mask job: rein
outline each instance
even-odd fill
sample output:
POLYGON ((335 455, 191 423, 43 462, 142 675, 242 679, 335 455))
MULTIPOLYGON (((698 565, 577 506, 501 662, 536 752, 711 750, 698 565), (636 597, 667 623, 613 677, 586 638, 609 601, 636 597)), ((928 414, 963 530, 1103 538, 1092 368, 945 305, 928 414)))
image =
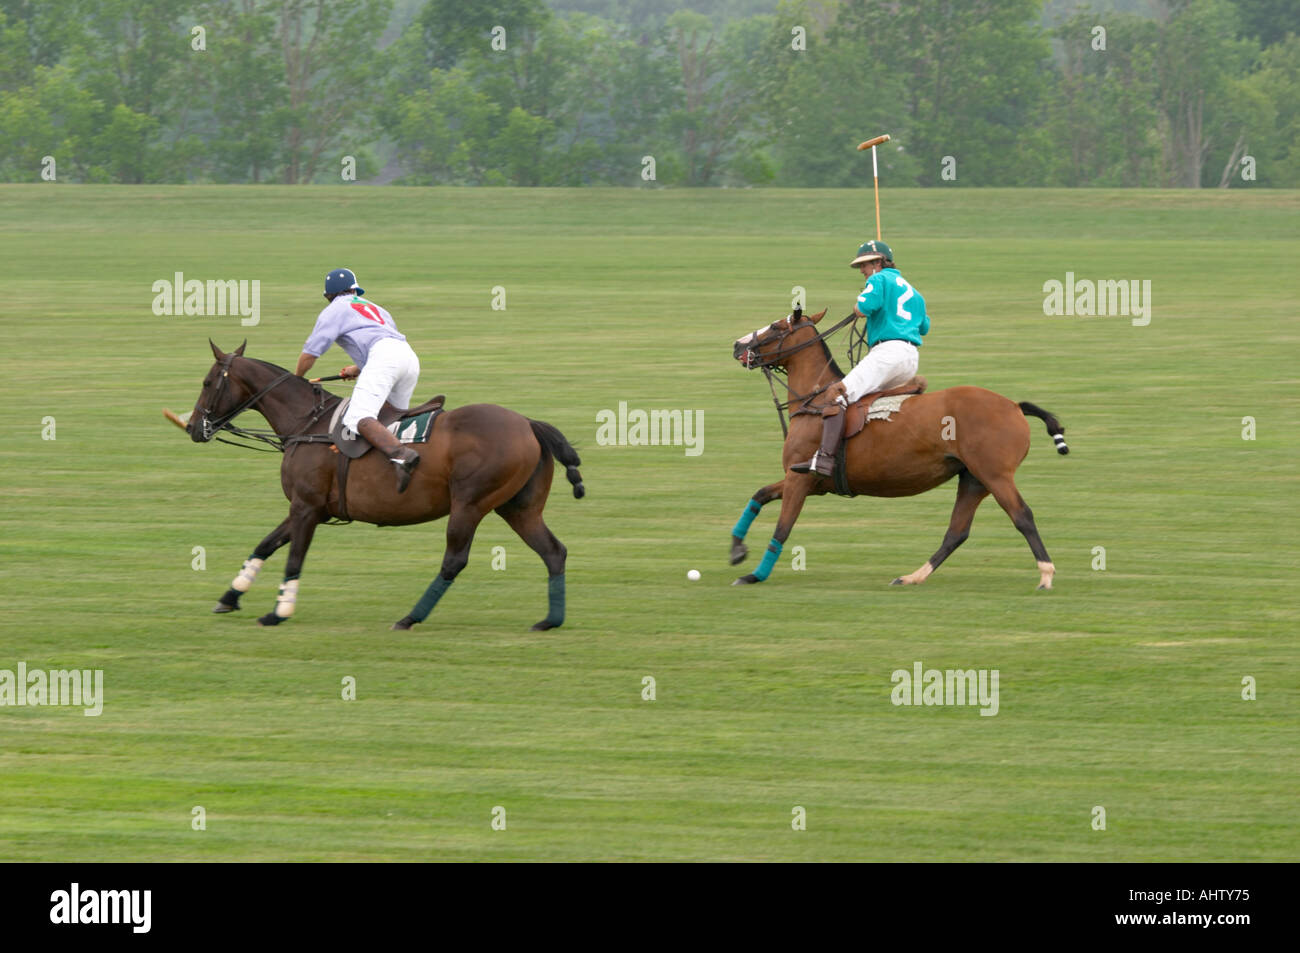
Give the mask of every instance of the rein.
MULTIPOLYGON (((300 433, 287 436, 282 436, 273 430, 252 430, 234 426, 231 422, 237 416, 253 406, 277 386, 295 375, 286 370, 280 376, 226 413, 213 420, 207 406, 200 408, 203 412, 202 426, 206 438, 243 448, 265 452, 285 452, 287 447, 300 443, 333 442, 329 434, 300 433), (269 448, 228 439, 218 435, 224 430, 240 440, 267 443, 269 448)), ((308 430, 317 423, 326 409, 326 394, 318 384, 312 384, 317 399, 307 425, 308 430)), ((227 384, 229 372, 235 355, 229 353, 223 363, 222 376, 212 403, 217 405, 227 384)))
MULTIPOLYGON (((791 326, 778 339, 778 347, 775 353, 765 356, 753 355, 763 362, 757 365, 763 372, 769 384, 773 401, 783 432, 783 438, 788 436, 786 413, 793 404, 806 403, 826 391, 837 382, 831 381, 806 394, 793 396, 783 402, 777 396, 774 377, 779 376, 785 379, 784 385, 789 392, 788 380, 785 369, 774 365, 779 360, 783 360, 805 348, 821 342, 847 325, 856 323, 858 316, 855 311, 824 332, 818 332, 811 338, 787 350, 783 346, 784 339, 795 330, 791 326)), ((799 412, 789 415, 796 416, 799 412)))

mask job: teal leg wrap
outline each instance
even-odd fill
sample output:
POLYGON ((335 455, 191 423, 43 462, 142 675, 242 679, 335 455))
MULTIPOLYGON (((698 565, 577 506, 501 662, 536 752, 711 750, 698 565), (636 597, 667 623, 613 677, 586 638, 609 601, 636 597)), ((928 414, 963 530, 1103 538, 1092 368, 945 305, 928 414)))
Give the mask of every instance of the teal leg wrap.
POLYGON ((733 529, 732 535, 743 540, 751 526, 754 520, 759 513, 761 508, 757 501, 751 499, 748 504, 745 510, 733 529))
POLYGON ((779 558, 784 545, 773 538, 769 544, 763 559, 753 574, 759 581, 766 580, 779 558))
POLYGON ((415 622, 423 622, 431 612, 442 596, 450 586, 454 580, 446 579, 440 573, 431 584, 412 610, 409 617, 415 622))
POLYGON ((545 621, 554 626, 558 626, 563 623, 565 616, 565 576, 563 572, 548 579, 548 614, 545 621))

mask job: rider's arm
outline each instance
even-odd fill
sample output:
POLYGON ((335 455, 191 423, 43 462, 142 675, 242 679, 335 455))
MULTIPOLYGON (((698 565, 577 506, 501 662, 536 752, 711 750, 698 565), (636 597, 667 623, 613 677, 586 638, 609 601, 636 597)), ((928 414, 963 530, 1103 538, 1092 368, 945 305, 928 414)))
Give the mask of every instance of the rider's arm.
POLYGON ((337 311, 332 304, 321 311, 308 338, 304 344, 298 363, 297 375, 301 376, 311 367, 316 358, 328 351, 342 331, 337 318, 337 311))
POLYGON ((855 302, 855 309, 860 316, 868 317, 884 305, 884 294, 883 281, 877 276, 873 276, 867 283, 855 302))

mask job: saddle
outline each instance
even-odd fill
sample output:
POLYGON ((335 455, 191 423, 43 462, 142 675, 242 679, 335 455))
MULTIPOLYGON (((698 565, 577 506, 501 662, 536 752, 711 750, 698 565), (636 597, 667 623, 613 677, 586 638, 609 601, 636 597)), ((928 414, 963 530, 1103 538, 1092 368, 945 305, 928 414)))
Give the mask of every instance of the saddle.
MULTIPOLYGON (((350 397, 342 400, 331 418, 329 432, 333 442, 332 448, 338 455, 336 482, 337 491, 336 508, 336 520, 351 522, 347 506, 347 483, 351 460, 359 458, 372 449, 372 444, 360 435, 343 426, 342 420, 350 401, 350 397)), ((417 443, 427 440, 437 419, 444 411, 445 395, 440 395, 415 407, 402 410, 385 401, 377 419, 403 443, 417 443)))
POLYGON ((928 385, 924 376, 917 375, 903 385, 865 395, 847 408, 843 438, 845 441, 861 432, 865 427, 869 419, 881 419, 888 420, 907 398, 924 393, 928 385))
POLYGON ((445 395, 439 395, 417 406, 404 410, 398 409, 386 401, 381 409, 378 419, 385 427, 397 421, 418 416, 424 413, 442 409, 445 399, 445 395))
MULTIPOLYGON (((444 395, 439 395, 419 405, 405 410, 394 407, 386 401, 380 411, 378 419, 381 424, 394 432, 404 442, 414 442, 406 438, 406 428, 400 426, 401 422, 428 415, 428 427, 419 428, 426 435, 439 414, 443 413, 444 395)), ((340 454, 351 459, 359 458, 371 449, 371 444, 358 434, 343 426, 342 420, 350 401, 350 397, 342 400, 332 416, 329 431, 334 444, 340 454)))

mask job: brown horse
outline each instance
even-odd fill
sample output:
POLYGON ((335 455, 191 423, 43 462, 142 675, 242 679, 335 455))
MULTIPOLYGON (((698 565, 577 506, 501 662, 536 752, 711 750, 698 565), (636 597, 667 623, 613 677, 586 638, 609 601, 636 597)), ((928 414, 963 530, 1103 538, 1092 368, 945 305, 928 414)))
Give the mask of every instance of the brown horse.
POLYGON ((343 495, 339 484, 340 468, 327 431, 331 415, 342 399, 276 365, 243 356, 244 345, 227 355, 211 344, 216 361, 208 373, 186 429, 195 442, 207 442, 223 430, 263 440, 284 451, 280 484, 291 505, 288 517, 259 543, 213 612, 234 612, 266 559, 288 542, 290 551, 276 609, 257 620, 262 625, 276 625, 293 614, 302 564, 317 526, 330 519, 360 520, 380 525, 409 525, 449 516, 441 571, 409 614, 391 627, 403 631, 424 620, 468 561, 468 554, 478 523, 494 509, 542 559, 549 573, 547 617, 531 628, 543 631, 563 624, 565 608, 564 570, 567 552, 542 520, 553 474, 553 459, 564 465, 576 498, 584 496, 577 452, 556 428, 496 405, 480 404, 457 408, 439 416, 426 443, 413 445, 422 458, 405 493, 397 494, 390 463, 377 451, 351 461, 343 495), (248 408, 262 413, 275 433, 270 437, 233 427, 229 421, 248 408))
MULTIPOLYGON (((920 584, 967 538, 976 508, 990 492, 1026 539, 1040 570, 1039 589, 1050 589, 1055 569, 1037 531, 1031 511, 1014 484, 1014 473, 1031 446, 1026 414, 1043 419, 1061 454, 1068 453, 1057 418, 1028 402, 1018 404, 991 391, 973 386, 960 386, 908 398, 889 421, 874 421, 844 445, 844 476, 849 493, 885 497, 911 496, 931 490, 955 476, 959 477, 957 497, 947 532, 939 549, 916 572, 893 579, 892 585, 920 584)), ((781 513, 771 542, 757 572, 739 578, 732 584, 748 584, 766 580, 808 496, 835 492, 833 478, 789 471, 791 464, 809 458, 820 443, 823 422, 816 399, 843 377, 815 326, 826 312, 805 316, 797 309, 792 315, 736 341, 732 355, 747 368, 785 368, 790 407, 795 407, 783 451, 785 478, 756 491, 732 533, 731 565, 739 564, 748 554, 743 539, 760 508, 773 500, 782 499, 781 513)))

